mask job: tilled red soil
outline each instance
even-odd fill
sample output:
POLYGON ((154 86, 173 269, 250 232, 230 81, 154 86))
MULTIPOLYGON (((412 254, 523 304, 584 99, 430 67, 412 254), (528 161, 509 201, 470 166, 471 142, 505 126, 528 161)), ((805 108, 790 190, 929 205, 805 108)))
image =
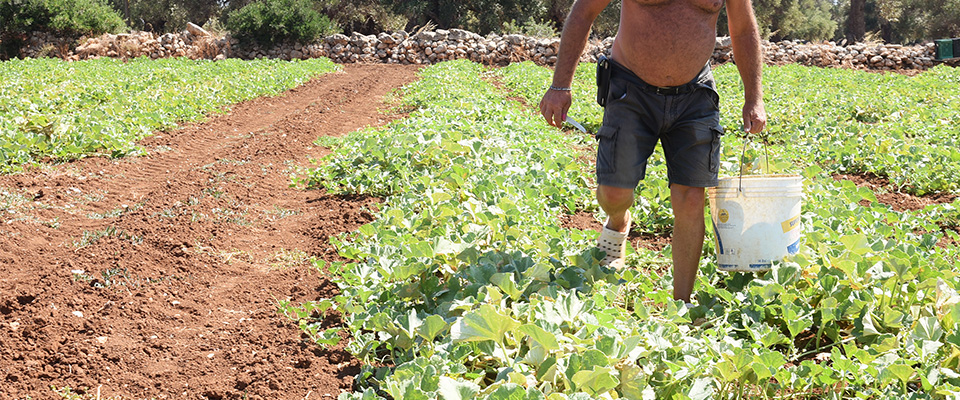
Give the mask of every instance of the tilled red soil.
POLYGON ((149 156, 116 160, 93 158, 0 177, 0 387, 0 399, 61 399, 53 388, 97 398, 120 396, 125 399, 331 399, 350 387, 360 364, 340 347, 327 350, 304 339, 296 324, 277 313, 278 300, 298 302, 334 296, 338 289, 307 261, 311 256, 333 262, 338 258, 327 238, 354 229, 370 220, 378 199, 336 196, 291 188, 291 175, 328 151, 312 143, 320 136, 337 136, 398 117, 387 112, 382 96, 415 79, 416 67, 392 65, 345 65, 343 72, 326 75, 275 98, 262 98, 236 105, 231 112, 169 132, 162 132, 141 142, 149 156))
MULTIPOLYGON (((915 196, 892 189, 889 180, 871 173, 864 173, 860 174, 837 174, 833 175, 835 180, 850 180, 859 187, 866 187, 875 192, 878 202, 889 206, 897 212, 921 210, 929 205, 949 203, 955 200, 956 196, 946 193, 938 193, 921 196, 915 196)), ((869 205, 869 201, 864 200, 862 205, 869 205)))

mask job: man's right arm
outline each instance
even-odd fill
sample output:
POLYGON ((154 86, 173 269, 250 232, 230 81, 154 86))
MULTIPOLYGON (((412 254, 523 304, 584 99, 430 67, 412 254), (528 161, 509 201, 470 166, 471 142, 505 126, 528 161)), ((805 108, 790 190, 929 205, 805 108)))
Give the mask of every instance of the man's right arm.
MULTIPOLYGON (((573 4, 570 12, 564 24, 553 78, 552 87, 567 88, 571 86, 576 67, 587 42, 590 29, 594 21, 601 11, 609 4, 610 0, 577 0, 573 4)), ((559 128, 566 118, 566 114, 572 103, 572 91, 547 89, 539 105, 541 113, 548 123, 559 128)))

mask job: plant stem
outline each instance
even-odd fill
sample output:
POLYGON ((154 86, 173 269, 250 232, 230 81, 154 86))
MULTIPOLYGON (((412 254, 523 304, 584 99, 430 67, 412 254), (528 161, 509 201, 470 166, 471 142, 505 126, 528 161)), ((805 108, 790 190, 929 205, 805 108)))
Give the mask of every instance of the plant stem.
POLYGON ((500 347, 503 353, 504 360, 505 359, 508 363, 510 368, 514 368, 515 365, 512 359, 508 356, 506 347, 502 340, 497 342, 497 343, 500 347))
POLYGON ((789 361, 792 362, 811 354, 816 354, 823 350, 839 344, 843 344, 851 341, 856 339, 856 337, 850 337, 843 340, 825 345, 817 348, 813 350, 800 354, 790 359, 789 361))

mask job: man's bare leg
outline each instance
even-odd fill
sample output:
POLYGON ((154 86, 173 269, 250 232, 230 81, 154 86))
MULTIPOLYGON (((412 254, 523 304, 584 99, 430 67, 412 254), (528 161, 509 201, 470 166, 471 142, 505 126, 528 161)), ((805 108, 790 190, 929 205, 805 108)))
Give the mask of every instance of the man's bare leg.
POLYGON ((699 262, 702 251, 705 233, 704 212, 704 188, 671 184, 671 199, 675 219, 672 243, 672 255, 674 266, 674 299, 689 302, 698 270, 699 262))
POLYGON ((599 185, 597 191, 597 199, 599 204, 609 218, 607 223, 607 227, 618 232, 622 232, 626 228, 627 220, 627 213, 634 201, 634 189, 629 189, 603 185, 599 185))

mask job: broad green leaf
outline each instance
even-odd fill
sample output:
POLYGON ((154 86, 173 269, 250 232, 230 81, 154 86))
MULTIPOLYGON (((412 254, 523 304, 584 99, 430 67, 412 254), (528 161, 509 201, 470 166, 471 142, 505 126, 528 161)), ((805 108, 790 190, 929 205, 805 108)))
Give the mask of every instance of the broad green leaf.
POLYGON ((319 344, 329 346, 336 346, 342 339, 339 334, 342 328, 330 328, 325 330, 319 335, 314 338, 316 343, 319 344))
POLYGON ((715 367, 720 374, 720 376, 724 381, 731 382, 735 381, 740 378, 741 371, 733 364, 733 361, 728 360, 724 360, 717 363, 715 367))
POLYGON ((616 388, 619 383, 618 375, 614 369, 605 367, 596 367, 590 370, 583 370, 574 374, 571 380, 577 385, 578 389, 586 392, 592 395, 599 395, 616 388))
POLYGON ((768 378, 772 376, 777 370, 770 368, 763 364, 759 362, 754 362, 756 363, 751 364, 750 369, 755 373, 758 380, 763 381, 768 378))
POLYGON ((469 400, 474 399, 476 395, 480 390, 479 386, 472 382, 456 380, 446 376, 441 376, 439 379, 439 388, 438 393, 441 399, 446 400, 469 400))
POLYGON ((886 367, 886 370, 899 380, 904 383, 908 382, 915 372, 913 368, 907 365, 899 364, 893 364, 886 367))
POLYGON ((875 328, 872 312, 868 310, 864 310, 861 318, 857 321, 862 327, 862 336, 868 336, 878 335, 881 333, 875 328))
POLYGON ((447 254, 460 254, 468 244, 464 243, 456 243, 445 238, 442 237, 437 239, 436 244, 434 247, 434 254, 438 255, 447 254))
POLYGON ((583 369, 592 369, 595 367, 605 367, 609 366, 610 362, 609 358, 602 352, 598 350, 594 349, 588 349, 582 354, 581 359, 583 369))
POLYGON ((403 380, 405 381, 398 382, 394 381, 388 382, 386 391, 395 399, 412 400, 428 400, 429 398, 427 394, 417 386, 415 380, 403 380))
POLYGON ((454 324, 451 329, 452 341, 473 341, 492 340, 496 342, 501 342, 505 333, 514 329, 519 325, 518 321, 497 311, 494 307, 488 304, 484 304, 477 309, 468 313, 454 324))
POLYGON ((416 328, 416 333, 426 341, 433 341, 436 336, 446 329, 448 325, 443 318, 438 315, 431 315, 424 319, 422 325, 416 328))
POLYGON ((542 328, 533 324, 526 324, 519 327, 518 330, 530 337, 534 341, 542 346, 547 350, 557 350, 560 348, 556 338, 554 335, 546 331, 542 328))
POLYGON ((524 288, 520 288, 517 284, 514 278, 514 273, 496 273, 491 277, 490 281, 503 291, 508 296, 514 301, 518 300, 523 293, 524 288))
POLYGON ((489 400, 525 400, 526 396, 526 392, 522 386, 512 383, 506 383, 501 385, 489 395, 485 398, 489 400))
POLYGON ((795 337, 808 328, 813 322, 812 314, 805 313, 803 309, 791 303, 787 303, 783 305, 783 317, 787 325, 787 327, 792 337, 795 337))
POLYGON ((534 387, 528 387, 526 391, 526 395, 525 400, 546 400, 545 395, 541 391, 534 387))
POLYGON ((542 263, 536 263, 531 267, 522 272, 522 275, 524 279, 540 281, 541 282, 550 282, 550 270, 548 266, 542 263))
POLYGON ((535 378, 541 381, 545 380, 549 376, 551 376, 555 374, 557 370, 557 359, 552 356, 546 358, 537 368, 535 378))
POLYGON ((856 234, 854 235, 848 235, 839 238, 839 241, 844 245, 845 249, 855 254, 861 255, 865 254, 871 250, 866 234, 856 234))
POLYGON ((641 368, 632 364, 627 364, 621 368, 619 377, 620 385, 617 389, 620 394, 625 398, 629 400, 640 400, 644 399, 644 391, 647 387, 643 372, 641 368))
POLYGON ((573 323, 580 314, 585 309, 585 304, 579 297, 576 292, 571 291, 560 295, 555 304, 558 313, 561 319, 567 322, 573 323))
POLYGON ((619 358, 621 347, 617 337, 603 335, 596 339, 596 348, 601 351, 606 355, 611 358, 619 358))
POLYGON ((784 356, 780 353, 775 351, 762 351, 758 358, 763 365, 769 368, 773 369, 777 369, 781 368, 786 361, 784 356))
POLYGON ((429 195, 432 203, 435 204, 443 202, 452 199, 453 197, 449 194, 445 192, 437 191, 439 192, 434 192, 429 195))
POLYGON ((939 320, 935 317, 923 317, 918 319, 913 333, 913 337, 918 340, 939 341, 944 333, 943 329, 941 328, 939 320))
POLYGON ((712 399, 715 392, 712 380, 705 378, 699 378, 694 381, 694 383, 687 394, 692 400, 701 400, 712 399))
POLYGON ((429 242, 423 241, 416 241, 409 243, 410 256, 413 257, 423 258, 424 257, 433 257, 436 255, 434 251, 434 247, 429 242))

